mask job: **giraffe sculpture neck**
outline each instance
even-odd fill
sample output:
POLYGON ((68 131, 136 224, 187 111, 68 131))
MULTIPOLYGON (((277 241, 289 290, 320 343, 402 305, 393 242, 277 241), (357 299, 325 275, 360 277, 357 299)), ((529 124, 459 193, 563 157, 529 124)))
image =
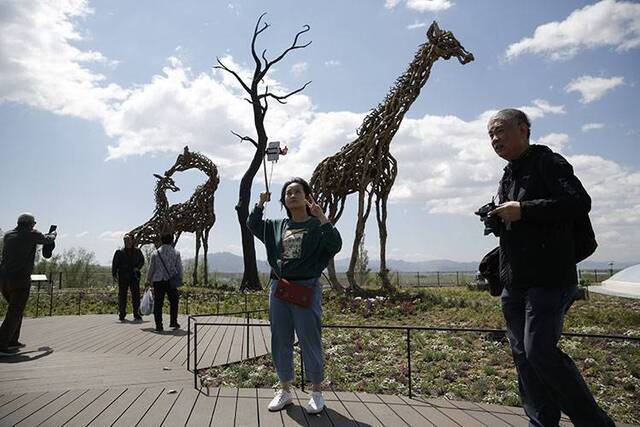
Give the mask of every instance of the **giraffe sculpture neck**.
POLYGON ((155 216, 159 216, 163 213, 167 211, 169 206, 168 200, 166 194, 166 190, 162 187, 162 183, 158 182, 156 186, 155 193, 155 197, 156 207, 154 213, 155 216))
POLYGON ((398 78, 391 90, 377 107, 367 115, 358 131, 359 139, 367 139, 373 135, 373 143, 379 143, 388 146, 396 132, 405 114, 419 95, 422 88, 430 76, 431 67, 439 57, 435 52, 434 46, 428 41, 420 47, 405 73, 398 78))

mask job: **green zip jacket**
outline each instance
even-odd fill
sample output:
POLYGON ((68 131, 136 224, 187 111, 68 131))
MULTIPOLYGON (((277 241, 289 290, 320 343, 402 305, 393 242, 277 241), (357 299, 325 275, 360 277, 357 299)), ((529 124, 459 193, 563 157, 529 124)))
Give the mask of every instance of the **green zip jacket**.
POLYGON ((337 230, 331 223, 321 224, 317 218, 311 217, 307 221, 300 223, 295 222, 288 218, 272 220, 263 220, 263 208, 256 205, 247 220, 247 226, 252 233, 265 244, 268 261, 272 269, 272 276, 282 277, 292 280, 319 278, 332 257, 341 250, 342 243, 341 236, 337 230))

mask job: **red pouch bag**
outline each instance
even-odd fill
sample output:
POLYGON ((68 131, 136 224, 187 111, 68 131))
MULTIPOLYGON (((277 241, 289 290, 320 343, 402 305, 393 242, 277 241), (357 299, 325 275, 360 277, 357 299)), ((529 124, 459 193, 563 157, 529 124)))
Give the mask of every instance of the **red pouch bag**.
POLYGON ((297 284, 286 279, 282 278, 278 281, 274 296, 279 299, 304 308, 308 308, 311 306, 313 289, 312 288, 297 284))

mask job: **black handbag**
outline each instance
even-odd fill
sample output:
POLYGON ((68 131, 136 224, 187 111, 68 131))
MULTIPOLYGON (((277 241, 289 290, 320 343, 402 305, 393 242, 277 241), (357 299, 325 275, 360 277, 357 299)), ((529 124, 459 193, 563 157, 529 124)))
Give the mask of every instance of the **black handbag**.
POLYGON ((481 261, 479 267, 480 276, 486 280, 489 287, 489 291, 492 296, 501 296, 503 289, 503 285, 500 279, 499 265, 500 247, 496 247, 485 255, 481 261))

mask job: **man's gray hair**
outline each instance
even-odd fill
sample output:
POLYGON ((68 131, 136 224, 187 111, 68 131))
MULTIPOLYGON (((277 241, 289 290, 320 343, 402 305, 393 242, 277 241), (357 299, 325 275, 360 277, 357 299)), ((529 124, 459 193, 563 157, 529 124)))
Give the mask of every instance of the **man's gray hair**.
POLYGON ((530 136, 531 128, 531 123, 527 115, 522 111, 517 109, 509 108, 498 111, 492 118, 492 121, 496 119, 508 122, 517 125, 524 123, 527 125, 528 129, 527 138, 531 137, 530 136))
POLYGON ((35 218, 33 214, 26 212, 21 214, 20 214, 17 220, 17 224, 20 225, 34 224, 35 222, 35 218))

